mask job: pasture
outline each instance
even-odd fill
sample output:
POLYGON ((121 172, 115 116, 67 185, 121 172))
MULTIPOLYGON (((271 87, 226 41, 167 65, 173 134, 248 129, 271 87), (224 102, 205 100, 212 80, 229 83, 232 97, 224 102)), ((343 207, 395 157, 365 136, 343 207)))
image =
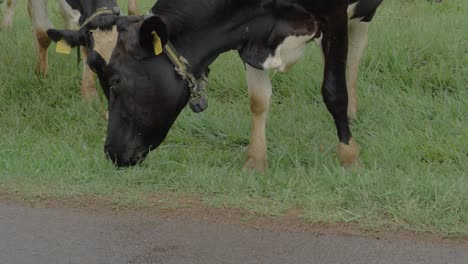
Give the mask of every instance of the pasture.
MULTIPOLYGON (((275 216, 300 208, 302 217, 316 223, 356 222, 364 228, 387 228, 429 232, 456 237, 468 237, 468 22, 466 18, 468 4, 467 0, 451 0, 435 5, 426 1, 386 0, 371 26, 369 46, 362 64, 358 88, 359 99, 358 118, 352 127, 355 137, 361 148, 362 169, 356 173, 343 170, 337 162, 335 127, 320 95, 322 70, 319 50, 313 44, 309 47, 305 58, 287 75, 272 73, 274 97, 267 132, 269 148, 269 169, 267 174, 248 174, 241 171, 249 138, 250 112, 243 66, 235 53, 225 54, 213 65, 208 88, 210 108, 202 114, 194 114, 187 108, 173 127, 167 139, 159 149, 151 153, 144 163, 132 169, 116 169, 106 159, 102 150, 107 125, 100 114, 107 108, 104 98, 94 102, 82 101, 79 91, 81 68, 77 66, 76 55, 68 56, 56 54, 53 47, 49 51, 49 75, 46 80, 34 76, 35 57, 33 40, 25 1, 19 2, 12 30, 0 30, 0 190, 16 193, 26 200, 53 198, 75 199, 85 196, 109 197, 116 206, 138 207, 157 206, 157 202, 146 198, 156 194, 173 193, 177 195, 200 196, 208 206, 244 209, 259 215, 275 216)), ((56 7, 51 1, 52 18, 56 27, 62 27, 56 7)), ((141 10, 148 10, 154 1, 145 0, 140 2, 141 10)))

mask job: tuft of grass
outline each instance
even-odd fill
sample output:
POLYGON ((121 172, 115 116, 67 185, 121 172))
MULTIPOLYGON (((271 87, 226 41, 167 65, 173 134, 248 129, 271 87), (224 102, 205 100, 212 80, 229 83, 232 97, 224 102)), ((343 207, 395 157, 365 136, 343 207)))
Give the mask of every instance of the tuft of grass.
MULTIPOLYGON (((34 76, 34 44, 24 1, 18 4, 14 30, 0 30, 0 187, 15 190, 28 199, 47 196, 66 198, 86 195, 111 196, 116 205, 141 208, 145 206, 144 194, 171 192, 201 195, 208 205, 241 208, 265 215, 279 215, 293 208, 304 208, 304 218, 321 223, 356 222, 367 228, 388 227, 443 234, 449 236, 468 236, 468 60, 467 1, 453 0, 434 5, 421 1, 385 1, 371 27, 369 48, 363 61, 359 84, 359 117, 352 129, 362 148, 363 169, 356 173, 345 172, 339 167, 335 154, 336 138, 333 123, 321 99, 320 88, 322 69, 318 48, 311 46, 302 60, 289 75, 272 74, 274 97, 268 125, 269 170, 267 174, 244 174, 241 169, 249 139, 250 114, 242 63, 235 53, 224 54, 212 67, 211 81, 209 86, 210 110, 198 116, 187 110, 182 113, 163 145, 138 167, 127 169, 115 169, 104 157, 103 148, 106 126, 99 113, 105 108, 104 100, 90 103, 82 101, 79 95, 80 70, 73 57, 66 57, 50 52, 50 73, 46 80, 34 76)), ((60 25, 57 9, 53 3, 52 16, 56 25, 60 25)), ((151 7, 151 0, 141 2, 143 10, 151 7)))

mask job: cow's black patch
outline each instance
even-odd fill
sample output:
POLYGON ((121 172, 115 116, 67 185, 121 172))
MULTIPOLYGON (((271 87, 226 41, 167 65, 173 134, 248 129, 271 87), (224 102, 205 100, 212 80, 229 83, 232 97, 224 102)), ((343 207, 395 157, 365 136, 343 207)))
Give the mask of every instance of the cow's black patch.
POLYGON ((360 1, 352 0, 354 1, 350 1, 350 3, 357 3, 356 7, 354 11, 354 14, 352 18, 359 18, 364 22, 370 22, 373 18, 375 14, 377 9, 382 2, 384 0, 358 0, 360 1))

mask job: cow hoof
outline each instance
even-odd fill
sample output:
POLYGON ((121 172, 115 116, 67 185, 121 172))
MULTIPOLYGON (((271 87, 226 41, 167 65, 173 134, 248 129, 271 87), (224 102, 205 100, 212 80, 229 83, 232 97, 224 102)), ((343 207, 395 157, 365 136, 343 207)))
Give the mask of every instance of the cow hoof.
POLYGON ((349 145, 342 143, 339 144, 338 153, 341 165, 343 167, 352 171, 356 171, 358 170, 360 166, 359 161, 359 155, 360 151, 358 146, 352 138, 349 143, 349 145))
POLYGON ((40 66, 37 66, 35 70, 35 75, 39 78, 47 78, 47 70, 40 66))
POLYGON ((245 163, 243 167, 243 171, 246 172, 254 172, 265 173, 267 168, 267 164, 266 160, 262 160, 256 159, 252 157, 249 157, 245 163))

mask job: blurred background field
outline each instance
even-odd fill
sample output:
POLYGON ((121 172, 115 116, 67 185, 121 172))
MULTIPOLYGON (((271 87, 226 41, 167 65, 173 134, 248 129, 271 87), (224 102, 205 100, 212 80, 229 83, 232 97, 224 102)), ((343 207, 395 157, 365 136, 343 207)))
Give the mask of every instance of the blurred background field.
MULTIPOLYGON (((67 199, 91 195, 99 197, 111 197, 116 206, 135 207, 154 206, 144 197, 156 193, 171 193, 201 196, 208 206, 245 209, 258 214, 276 216, 295 208, 303 208, 303 217, 315 223, 355 222, 364 228, 394 228, 436 233, 451 236, 468 236, 468 19, 468 1, 452 0, 439 4, 430 4, 425 1, 406 1, 386 0, 380 9, 370 31, 369 47, 362 65, 359 83, 359 100, 358 119, 352 128, 361 147, 363 168, 357 173, 346 172, 340 168, 335 155, 336 140, 334 124, 321 99, 320 88, 322 73, 319 50, 311 44, 303 60, 287 75, 271 73, 274 86, 273 103, 268 125, 269 169, 267 175, 241 173, 249 138, 250 114, 243 65, 234 52, 223 55, 212 67, 209 90, 210 109, 196 116, 187 108, 179 118, 163 145, 138 167, 122 170, 114 168, 104 157, 103 148, 106 125, 100 114, 106 107, 105 100, 86 102, 81 99, 79 89, 82 69, 76 66, 76 56, 63 56, 49 50, 49 75, 46 80, 34 76, 34 43, 26 8, 26 1, 19 1, 12 30, 0 29, 0 189, 16 193, 28 201, 50 197, 67 199)), ((55 1, 50 1, 51 15, 56 26, 62 27, 55 1)), ((147 11, 154 1, 140 0, 140 8, 147 11)), ((119 1, 125 10, 124 1, 119 1)))

